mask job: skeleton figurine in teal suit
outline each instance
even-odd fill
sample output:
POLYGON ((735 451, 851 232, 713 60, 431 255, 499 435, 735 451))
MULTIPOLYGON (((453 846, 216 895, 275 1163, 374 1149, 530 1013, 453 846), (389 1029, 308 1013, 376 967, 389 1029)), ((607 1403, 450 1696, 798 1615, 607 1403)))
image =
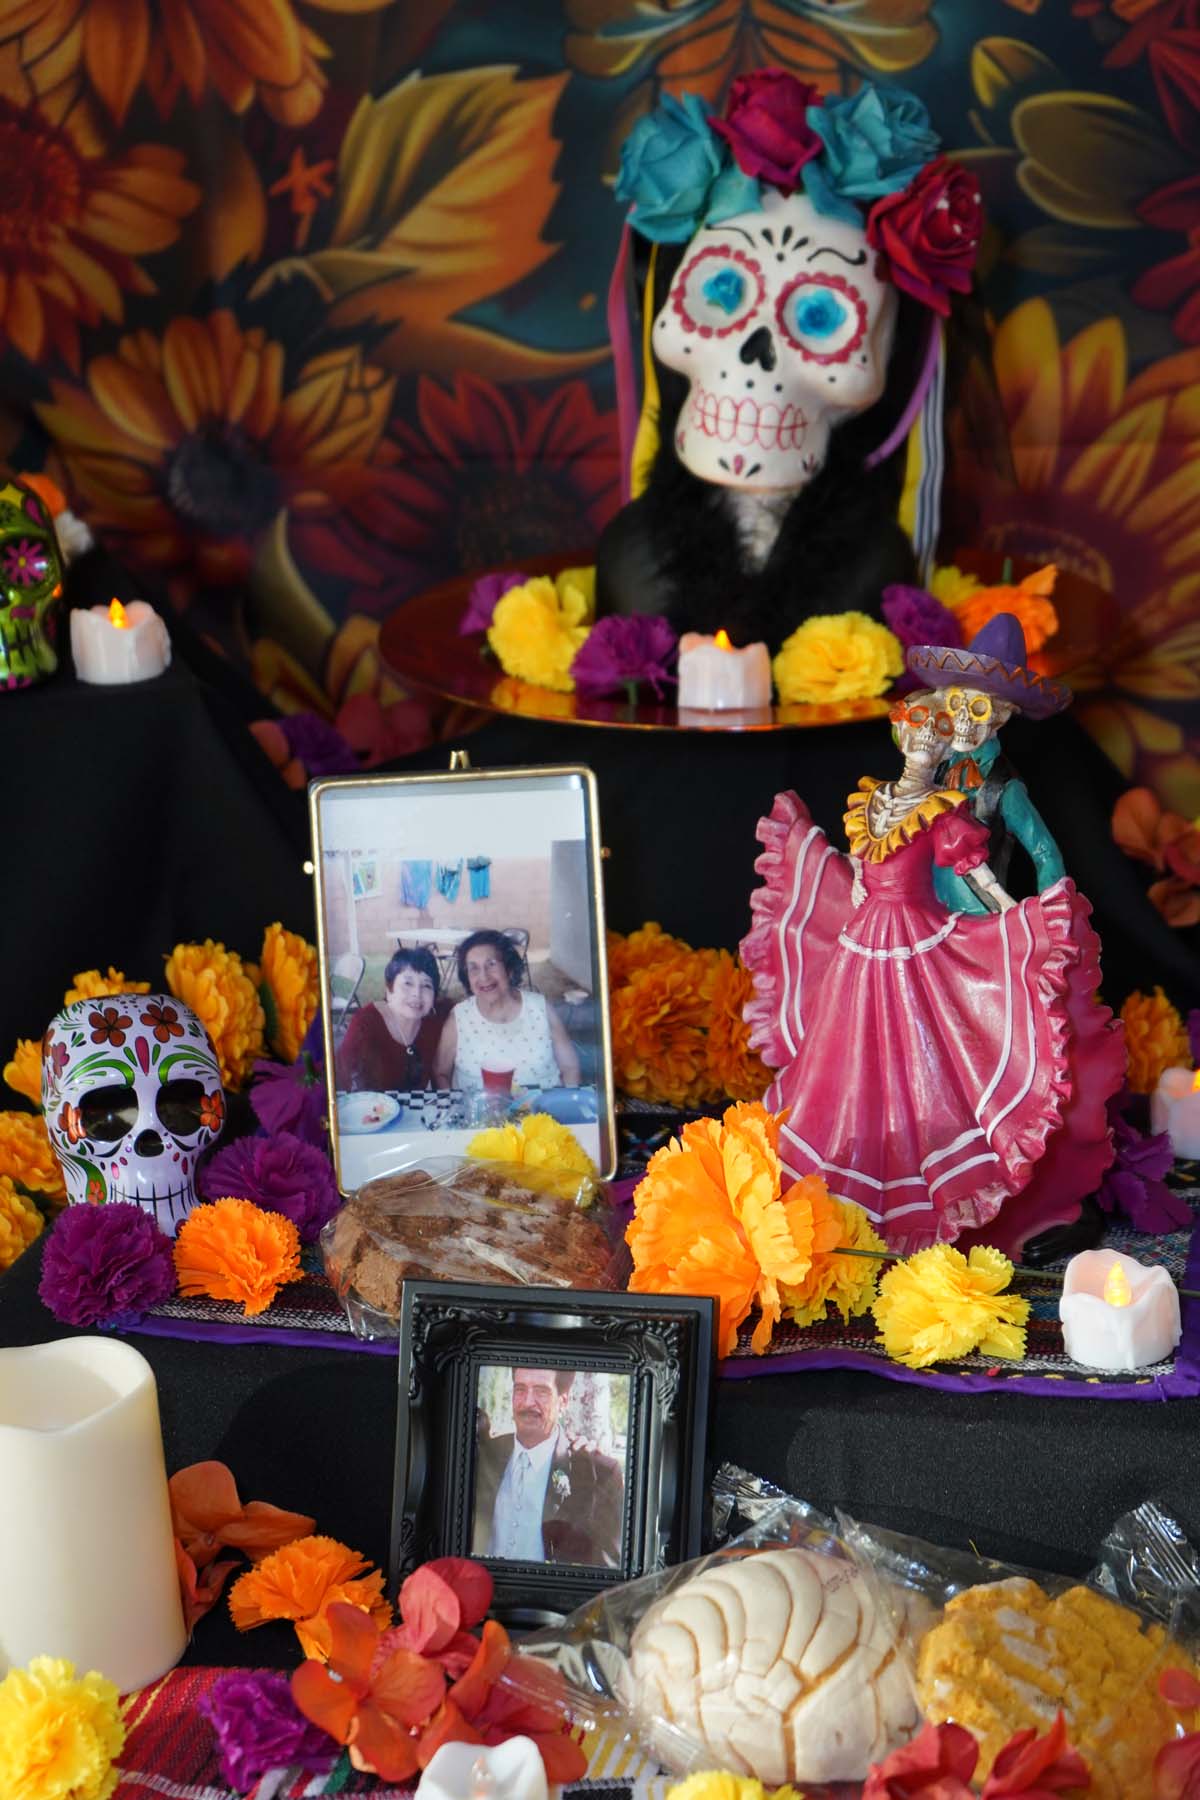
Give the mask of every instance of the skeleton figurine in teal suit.
MULTIPOLYGON (((937 691, 936 704, 952 721, 949 754, 936 771, 940 787, 966 793, 973 815, 991 830, 992 840, 988 861, 1002 887, 1007 886, 1007 871, 1014 843, 1019 842, 1034 863, 1039 893, 1066 873, 1059 849, 1012 764, 1003 754, 997 734, 1015 711, 1040 720, 1062 710, 1072 698, 1066 687, 1039 676, 1025 666, 1026 654, 1023 631, 1014 614, 995 614, 965 649, 946 646, 915 646, 908 651, 907 666, 912 673, 937 691)), ((950 911, 980 914, 994 909, 969 879, 940 866, 933 874, 938 897, 950 911)))

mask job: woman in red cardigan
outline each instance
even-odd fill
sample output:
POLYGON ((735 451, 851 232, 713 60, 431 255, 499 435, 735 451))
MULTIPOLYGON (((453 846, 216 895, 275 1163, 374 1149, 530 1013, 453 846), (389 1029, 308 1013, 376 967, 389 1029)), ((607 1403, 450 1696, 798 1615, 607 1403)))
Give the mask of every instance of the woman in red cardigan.
POLYGON ((383 1091, 420 1089, 429 1085, 441 1026, 434 1013, 439 987, 439 972, 434 958, 428 950, 400 948, 390 959, 384 973, 385 999, 365 1004, 353 1017, 336 1056, 337 1091, 383 1091))

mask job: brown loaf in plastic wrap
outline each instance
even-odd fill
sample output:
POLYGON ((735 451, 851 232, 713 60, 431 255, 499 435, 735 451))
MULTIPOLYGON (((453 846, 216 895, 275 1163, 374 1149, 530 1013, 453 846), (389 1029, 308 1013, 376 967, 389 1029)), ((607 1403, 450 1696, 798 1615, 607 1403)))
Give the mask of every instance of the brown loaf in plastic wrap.
POLYGON ((624 1288, 628 1264, 620 1224, 606 1196, 591 1179, 524 1165, 476 1162, 439 1170, 413 1169, 373 1180, 352 1197, 321 1235, 325 1269, 359 1336, 396 1335, 404 1279, 430 1279, 615 1291, 624 1288))

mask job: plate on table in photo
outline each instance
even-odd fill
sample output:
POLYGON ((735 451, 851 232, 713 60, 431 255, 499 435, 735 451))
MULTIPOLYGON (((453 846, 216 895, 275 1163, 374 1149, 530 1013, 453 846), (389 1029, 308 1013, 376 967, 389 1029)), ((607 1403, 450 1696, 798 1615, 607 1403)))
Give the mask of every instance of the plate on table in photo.
POLYGON ((594 1122, 599 1118, 598 1101, 595 1088, 590 1086, 578 1088, 564 1087, 541 1090, 529 1090, 522 1097, 521 1112, 546 1113, 563 1125, 594 1122))
POLYGON ((364 1091, 337 1095, 338 1126, 341 1131, 354 1134, 368 1133, 384 1129, 398 1118, 402 1110, 400 1101, 390 1094, 364 1091))

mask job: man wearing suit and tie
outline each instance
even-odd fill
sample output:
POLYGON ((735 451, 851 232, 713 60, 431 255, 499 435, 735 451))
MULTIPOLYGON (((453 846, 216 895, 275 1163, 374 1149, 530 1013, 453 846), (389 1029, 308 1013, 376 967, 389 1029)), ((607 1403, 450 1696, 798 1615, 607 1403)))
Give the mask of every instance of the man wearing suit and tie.
POLYGON ((514 1367, 512 1396, 513 1432, 490 1438, 484 1429, 478 1437, 473 1540, 473 1553, 511 1561, 565 1563, 610 1567, 620 1567, 624 1502, 623 1467, 615 1460, 569 1440, 559 1420, 575 1377, 574 1371, 514 1367))

